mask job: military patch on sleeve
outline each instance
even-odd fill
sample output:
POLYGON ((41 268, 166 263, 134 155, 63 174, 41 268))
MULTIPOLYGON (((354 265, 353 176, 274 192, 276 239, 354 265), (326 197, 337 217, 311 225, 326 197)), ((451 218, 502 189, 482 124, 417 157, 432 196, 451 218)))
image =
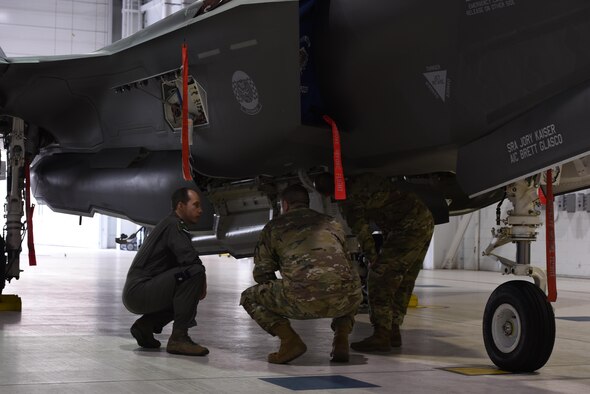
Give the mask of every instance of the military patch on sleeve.
POLYGON ((177 227, 180 232, 183 232, 187 234, 190 234, 190 232, 187 225, 181 220, 179 220, 177 224, 177 227))

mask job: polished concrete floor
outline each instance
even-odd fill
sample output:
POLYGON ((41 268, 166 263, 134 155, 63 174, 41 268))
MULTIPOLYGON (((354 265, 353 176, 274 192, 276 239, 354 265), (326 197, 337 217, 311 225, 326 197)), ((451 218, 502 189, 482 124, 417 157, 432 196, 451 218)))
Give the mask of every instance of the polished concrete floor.
MULTIPOLYGON (((238 304, 240 291, 252 284, 250 261, 214 256, 204 258, 208 274, 208 297, 199 305, 198 326, 190 330, 191 337, 211 349, 209 356, 194 358, 167 354, 165 350, 147 351, 139 348, 128 331, 136 317, 126 311, 120 301, 125 275, 135 252, 108 250, 91 251, 38 246, 38 267, 29 267, 24 263, 21 279, 8 285, 3 294, 18 294, 22 299, 22 312, 0 312, 0 393, 231 393, 278 393, 305 390, 316 392, 355 393, 471 393, 494 392, 535 393, 588 393, 590 389, 590 280, 559 278, 558 283, 559 298, 555 305, 557 337, 553 354, 546 366, 534 374, 479 375, 471 376, 450 372, 444 368, 463 367, 486 368, 493 367, 486 354, 481 337, 481 319, 487 298, 498 284, 511 278, 487 272, 443 271, 422 271, 415 292, 419 298, 419 307, 410 310, 403 327, 403 347, 386 354, 364 354, 352 352, 350 364, 330 364, 329 356, 332 333, 327 319, 294 322, 294 326, 308 345, 308 352, 288 365, 271 365, 266 362, 266 355, 277 348, 278 342, 260 329, 238 304)), ((366 315, 359 315, 351 340, 363 338, 372 331, 366 315)), ((159 337, 164 345, 171 328, 167 327, 159 337)))

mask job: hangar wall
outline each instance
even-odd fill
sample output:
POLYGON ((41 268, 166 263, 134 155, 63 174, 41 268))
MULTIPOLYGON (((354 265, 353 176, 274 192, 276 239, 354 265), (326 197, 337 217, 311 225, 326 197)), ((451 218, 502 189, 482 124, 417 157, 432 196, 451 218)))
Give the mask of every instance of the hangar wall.
POLYGON ((0 0, 0 45, 8 56, 55 55, 90 52, 105 46, 111 42, 112 0, 0 0))

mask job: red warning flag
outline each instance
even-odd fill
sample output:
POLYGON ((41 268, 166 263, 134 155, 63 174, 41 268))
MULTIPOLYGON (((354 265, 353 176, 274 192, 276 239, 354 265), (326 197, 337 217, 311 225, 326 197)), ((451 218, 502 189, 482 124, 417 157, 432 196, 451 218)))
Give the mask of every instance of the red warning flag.
POLYGON ((546 175, 546 225, 546 245, 547 273, 548 301, 555 302, 557 298, 556 279, 556 261, 555 238, 554 206, 554 204, 552 169, 548 169, 546 175))
POLYGON ((543 191, 541 187, 540 188, 539 186, 537 194, 538 192, 539 201, 541 205, 546 205, 547 201, 545 194, 543 191))
POLYGON ((341 151, 340 136, 339 131, 335 122, 333 119, 326 115, 323 116, 324 121, 330 125, 332 130, 333 148, 334 174, 334 195, 336 200, 346 200, 346 189, 344 176, 341 157, 341 151))
POLYGON ((35 205, 31 203, 30 180, 30 164, 28 160, 25 163, 25 193, 26 205, 25 212, 26 210, 27 233, 27 244, 29 252, 29 266, 36 266, 36 256, 33 231, 33 214, 35 205))

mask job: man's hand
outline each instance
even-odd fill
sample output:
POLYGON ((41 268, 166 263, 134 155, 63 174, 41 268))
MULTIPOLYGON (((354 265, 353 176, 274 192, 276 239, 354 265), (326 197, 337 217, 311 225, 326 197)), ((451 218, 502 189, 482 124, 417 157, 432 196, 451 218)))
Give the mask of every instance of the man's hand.
POLYGON ((272 273, 254 273, 254 279, 257 284, 264 284, 277 279, 276 275, 273 271, 272 273))

